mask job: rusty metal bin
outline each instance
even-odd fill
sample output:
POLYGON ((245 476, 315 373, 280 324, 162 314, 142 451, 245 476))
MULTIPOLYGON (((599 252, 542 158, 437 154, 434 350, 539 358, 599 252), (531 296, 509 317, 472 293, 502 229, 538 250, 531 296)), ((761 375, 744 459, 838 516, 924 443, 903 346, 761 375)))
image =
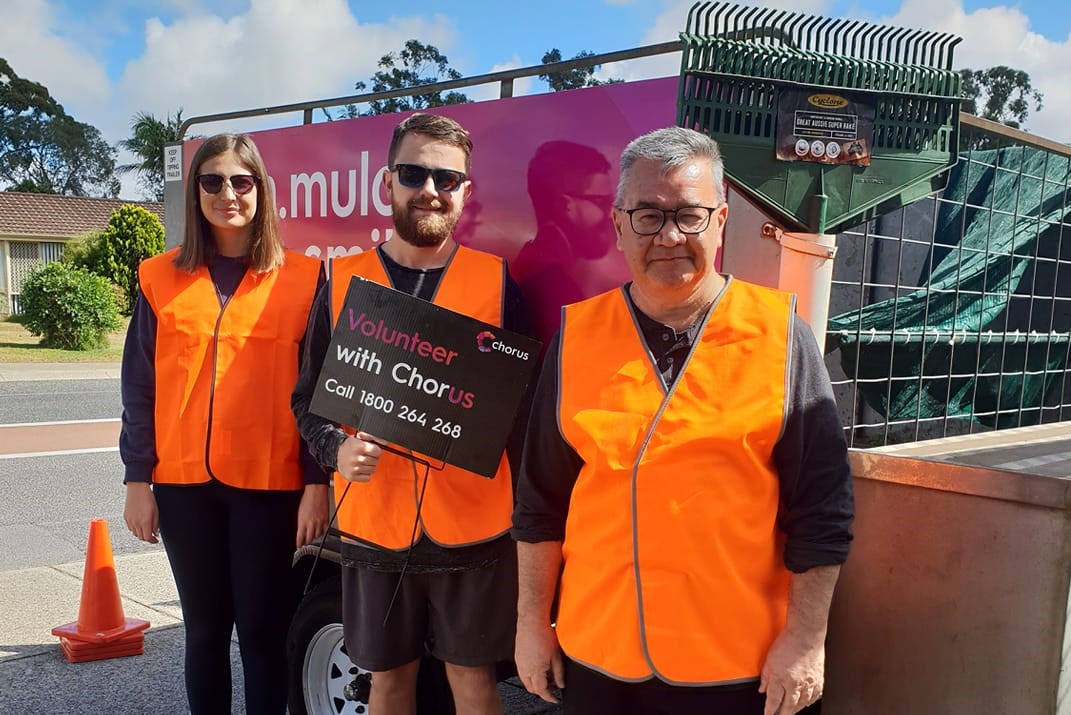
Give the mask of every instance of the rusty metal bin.
POLYGON ((1071 711, 1068 695, 1068 598, 1071 581, 1071 479, 854 450, 851 456, 857 504, 856 538, 837 587, 830 619, 824 715, 1065 715, 1071 711))

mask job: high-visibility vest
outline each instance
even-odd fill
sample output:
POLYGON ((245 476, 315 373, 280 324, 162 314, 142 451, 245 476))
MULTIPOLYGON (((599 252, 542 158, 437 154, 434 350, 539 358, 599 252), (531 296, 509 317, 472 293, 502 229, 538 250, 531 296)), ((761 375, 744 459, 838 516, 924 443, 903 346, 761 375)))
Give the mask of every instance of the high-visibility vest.
POLYGON ((559 414, 562 435, 584 461, 568 507, 557 631, 561 647, 568 656, 614 678, 633 682, 655 676, 672 683, 709 685, 757 679, 767 651, 786 621, 789 575, 782 558, 783 539, 776 526, 780 485, 771 454, 783 428, 793 297, 731 279, 700 329, 692 352, 675 383, 666 391, 622 288, 565 308, 561 348, 559 414))
MULTIPOLYGON (((417 505, 425 469, 407 458, 383 451, 371 481, 349 483, 336 474, 334 480, 339 530, 392 551, 404 549, 423 533, 440 545, 451 547, 484 542, 502 535, 510 528, 513 499, 510 469, 504 453, 494 478, 490 479, 451 465, 429 471, 415 537, 414 524, 417 518, 417 505), (347 484, 350 489, 343 500, 347 484)), ((502 326, 506 269, 504 261, 492 255, 458 246, 444 270, 433 301, 437 305, 496 326, 502 326)), ((331 301, 334 323, 339 318, 351 277, 358 276, 391 287, 389 276, 376 250, 335 259, 331 266, 331 301)))
POLYGON ((176 249, 143 261, 139 268, 140 289, 157 318, 155 354, 155 432, 157 459, 152 481, 162 484, 198 484, 214 479, 233 487, 261 490, 273 489, 296 490, 305 485, 299 459, 300 437, 289 399, 297 378, 300 346, 315 293, 322 262, 288 250, 282 266, 266 274, 247 271, 228 303, 222 306, 208 268, 201 265, 192 275, 175 267, 176 249))

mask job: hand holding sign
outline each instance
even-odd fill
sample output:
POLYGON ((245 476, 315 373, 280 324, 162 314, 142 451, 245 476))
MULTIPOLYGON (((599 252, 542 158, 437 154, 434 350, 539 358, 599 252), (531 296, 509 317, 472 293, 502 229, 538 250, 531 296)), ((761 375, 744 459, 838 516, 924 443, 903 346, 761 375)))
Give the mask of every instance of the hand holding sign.
POLYGON ((335 327, 309 410, 365 434, 368 439, 347 440, 339 450, 339 470, 348 480, 372 474, 369 465, 377 453, 355 453, 373 439, 393 443, 414 452, 491 478, 495 473, 540 351, 539 342, 374 283, 354 276, 335 327), (344 457, 350 474, 342 471, 344 457))
POLYGON ((339 474, 348 481, 357 482, 367 482, 371 479, 383 450, 374 437, 363 432, 359 432, 354 436, 349 436, 340 444, 337 456, 336 465, 339 474))

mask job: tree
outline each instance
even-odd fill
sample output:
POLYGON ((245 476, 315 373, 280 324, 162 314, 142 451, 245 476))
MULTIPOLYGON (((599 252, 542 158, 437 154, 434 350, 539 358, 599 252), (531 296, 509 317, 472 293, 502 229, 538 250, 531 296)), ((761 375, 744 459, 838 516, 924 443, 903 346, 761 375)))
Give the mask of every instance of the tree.
MULTIPOLYGON (((64 110, 54 99, 44 85, 19 77, 4 58, 0 58, 0 167, 19 164, 24 160, 16 154, 21 145, 20 140, 27 131, 55 117, 64 115, 64 110)), ((28 176, 12 181, 14 190, 41 193, 56 193, 51 187, 38 185, 37 181, 28 176)))
POLYGON ((963 69, 959 72, 962 78, 961 96, 964 100, 962 107, 964 111, 1018 129, 1023 127, 1033 103, 1035 112, 1042 109, 1043 94, 1032 87, 1029 75, 1024 71, 1001 65, 982 70, 963 69))
MULTIPOLYGON (((409 39, 400 52, 385 54, 377 63, 381 69, 372 76, 371 91, 376 92, 418 87, 462 77, 459 72, 449 67, 448 58, 435 47, 423 44, 415 39, 409 39)), ((421 94, 369 102, 369 109, 365 112, 359 112, 352 106, 346 108, 347 117, 392 113, 465 103, 470 101, 467 96, 459 92, 433 91, 421 94)), ((368 86, 364 81, 355 82, 355 90, 366 91, 368 86)))
POLYGON ((117 197, 121 188, 121 184, 115 172, 116 151, 105 140, 97 128, 77 121, 68 115, 54 119, 46 124, 43 143, 28 152, 31 159, 28 177, 36 180, 38 185, 50 187, 58 193, 67 195, 117 197))
POLYGON ((79 122, 65 112, 44 86, 18 76, 4 59, 0 57, 0 182, 30 191, 87 196, 117 196, 121 185, 115 175, 115 150, 106 142, 95 127, 79 122))
POLYGON ((42 119, 64 114, 62 106, 58 104, 43 85, 18 77, 4 58, 0 57, 0 159, 8 149, 8 134, 12 125, 19 117, 30 116, 42 119))
POLYGON ((123 289, 127 301, 122 312, 126 315, 131 315, 139 292, 137 268, 143 260, 161 253, 164 248, 164 228, 156 215, 143 208, 126 203, 113 213, 107 226, 98 239, 97 246, 89 248, 87 258, 90 270, 123 289))
MULTIPOLYGON (((585 67, 580 67, 569 70, 549 72, 538 76, 547 82, 553 92, 588 87, 600 86, 606 84, 619 83, 623 80, 613 78, 602 81, 594 78, 594 73, 599 69, 600 65, 593 65, 585 67)), ((541 61, 544 65, 561 62, 563 58, 559 49, 553 48, 544 54, 541 61)), ((595 56, 593 52, 583 51, 571 58, 577 60, 595 56)))
POLYGON ((26 178, 11 186, 9 190, 15 192, 34 193, 53 194, 57 193, 51 186, 38 186, 33 179, 26 178))
POLYGON ((119 148, 132 153, 138 161, 116 167, 119 173, 137 172, 138 182, 146 198, 162 201, 164 197, 164 148, 167 143, 178 141, 179 137, 178 133, 182 123, 182 107, 173 115, 167 115, 162 120, 147 112, 140 112, 135 115, 131 123, 131 137, 118 142, 119 148))
POLYGON ((9 111, 17 114, 30 110, 44 111, 49 114, 62 113, 62 108, 51 96, 46 87, 40 84, 18 76, 4 58, 0 57, 0 115, 9 111))

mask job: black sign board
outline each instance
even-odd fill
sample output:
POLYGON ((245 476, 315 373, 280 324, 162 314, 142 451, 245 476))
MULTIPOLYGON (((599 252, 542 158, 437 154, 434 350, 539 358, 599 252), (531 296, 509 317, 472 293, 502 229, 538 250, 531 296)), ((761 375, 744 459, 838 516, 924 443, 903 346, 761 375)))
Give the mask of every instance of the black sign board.
POLYGON ((541 349, 539 342, 358 277, 352 278, 310 406, 312 412, 427 457, 431 462, 444 462, 491 478, 495 473, 541 349))
POLYGON ((872 156, 876 99, 867 95, 846 93, 836 90, 783 89, 779 95, 776 144, 776 156, 780 160, 870 166, 872 156))

